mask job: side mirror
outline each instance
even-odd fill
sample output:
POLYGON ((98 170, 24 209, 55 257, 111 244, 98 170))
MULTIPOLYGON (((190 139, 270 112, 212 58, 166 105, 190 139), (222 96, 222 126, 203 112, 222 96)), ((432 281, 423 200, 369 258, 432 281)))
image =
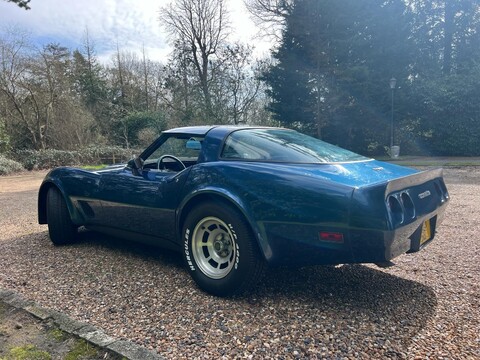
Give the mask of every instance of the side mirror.
POLYGON ((136 156, 135 156, 129 161, 128 161, 127 165, 132 169, 132 173, 137 176, 141 175, 140 174, 140 172, 143 168, 143 161, 140 157, 136 156))

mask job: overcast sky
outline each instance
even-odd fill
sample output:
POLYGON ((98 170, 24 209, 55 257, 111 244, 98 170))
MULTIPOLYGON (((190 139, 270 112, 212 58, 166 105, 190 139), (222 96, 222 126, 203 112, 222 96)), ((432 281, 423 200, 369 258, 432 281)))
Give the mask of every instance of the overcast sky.
MULTIPOLYGON (((151 59, 165 62, 171 49, 168 45, 165 32, 158 19, 160 8, 171 0, 83 0, 79 1, 53 0, 32 0, 30 4, 31 10, 27 11, 16 6, 15 4, 0 0, 0 27, 13 26, 29 32, 33 41, 37 44, 42 45, 51 42, 57 42, 72 49, 81 48, 85 31, 88 27, 89 37, 94 43, 98 58, 103 62, 108 62, 115 51, 118 40, 120 49, 140 53, 144 43, 147 56, 151 59)), ((232 31, 232 40, 241 40, 250 44, 255 44, 256 49, 255 54, 260 57, 267 54, 270 47, 269 42, 254 38, 258 31, 250 18, 242 0, 227 0, 229 8, 232 31)))

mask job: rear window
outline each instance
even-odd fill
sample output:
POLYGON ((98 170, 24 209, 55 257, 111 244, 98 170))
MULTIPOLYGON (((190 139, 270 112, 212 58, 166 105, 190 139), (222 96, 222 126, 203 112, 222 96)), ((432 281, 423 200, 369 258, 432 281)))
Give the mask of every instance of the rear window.
POLYGON ((360 155, 295 131, 286 129, 243 129, 232 132, 226 140, 221 157, 224 159, 228 159, 281 162, 306 163, 325 163, 344 162, 368 160, 368 159, 360 155))

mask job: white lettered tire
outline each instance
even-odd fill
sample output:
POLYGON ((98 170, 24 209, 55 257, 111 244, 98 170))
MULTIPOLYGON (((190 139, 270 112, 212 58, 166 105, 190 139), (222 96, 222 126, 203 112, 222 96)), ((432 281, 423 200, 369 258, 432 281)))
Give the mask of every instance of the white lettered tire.
POLYGON ((189 273, 200 288, 209 293, 219 296, 228 296, 242 291, 255 283, 263 272, 265 262, 259 251, 251 230, 241 213, 227 204, 214 202, 208 202, 193 208, 186 218, 183 229, 183 254, 189 273))

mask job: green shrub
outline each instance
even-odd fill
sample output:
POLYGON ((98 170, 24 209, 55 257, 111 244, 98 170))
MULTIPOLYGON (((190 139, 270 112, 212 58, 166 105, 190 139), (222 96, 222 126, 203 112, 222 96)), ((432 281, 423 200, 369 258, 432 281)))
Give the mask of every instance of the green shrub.
POLYGON ((133 153, 140 153, 139 151, 135 151, 132 149, 126 149, 116 146, 90 146, 79 151, 80 158, 83 165, 113 164, 127 162, 131 158, 133 153))
POLYGON ((91 146, 86 148, 73 151, 49 149, 45 150, 19 150, 11 154, 11 157, 22 164, 24 168, 28 170, 41 169, 49 169, 61 166, 78 166, 106 164, 113 164, 126 162, 131 158, 133 153, 140 153, 132 150, 114 146, 91 146))
POLYGON ((0 175, 7 175, 18 172, 24 170, 22 164, 16 161, 7 158, 2 155, 0 155, 0 175))
POLYGON ((1 118, 0 120, 0 153, 8 151, 10 148, 10 138, 6 131, 4 122, 1 118))
POLYGON ((47 150, 41 150, 37 151, 33 150, 23 150, 17 151, 14 155, 17 161, 21 162, 27 170, 40 169, 48 169, 60 166, 67 166, 79 164, 78 157, 79 159, 78 152, 74 151, 69 151, 49 149, 47 150))

